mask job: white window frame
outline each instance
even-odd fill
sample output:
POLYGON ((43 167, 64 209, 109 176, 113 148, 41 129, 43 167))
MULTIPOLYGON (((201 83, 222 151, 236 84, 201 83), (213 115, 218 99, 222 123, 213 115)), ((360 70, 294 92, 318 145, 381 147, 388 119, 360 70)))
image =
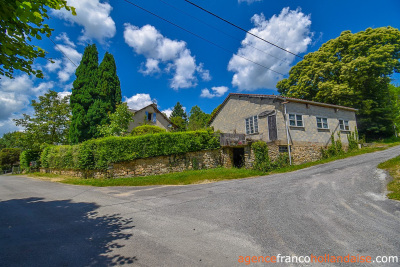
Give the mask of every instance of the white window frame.
POLYGON ((289 126, 292 127, 304 127, 304 125, 303 114, 293 113, 289 113, 288 116, 289 126), (294 125, 291 124, 291 122, 294 122, 294 125), (300 116, 300 119, 298 119, 298 116, 300 116), (301 122, 301 125, 299 125, 299 122, 301 122), (294 117, 294 118, 292 117, 293 115, 294 117))
POLYGON ((316 117, 317 129, 329 129, 329 127, 328 118, 326 117, 316 117), (326 120, 326 122, 323 121, 326 120), (320 123, 320 127, 319 125, 320 123), (325 126, 326 124, 326 128, 325 126), (318 121, 319 120, 321 121, 318 121))
POLYGON ((339 127, 341 131, 350 131, 349 120, 339 119, 338 118, 339 122, 339 127))
POLYGON ((253 116, 246 118, 245 119, 245 126, 246 134, 257 134, 259 129, 258 124, 258 116, 256 115, 257 116, 253 116))

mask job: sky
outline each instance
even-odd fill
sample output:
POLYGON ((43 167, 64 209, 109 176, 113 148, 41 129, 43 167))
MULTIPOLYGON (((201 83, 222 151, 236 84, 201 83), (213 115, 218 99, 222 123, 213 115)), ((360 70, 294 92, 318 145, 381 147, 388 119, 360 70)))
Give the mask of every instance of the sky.
MULTIPOLYGON (((87 44, 96 44, 99 54, 99 64, 108 50, 115 57, 123 98, 131 109, 139 109, 156 101, 160 110, 168 114, 179 100, 188 113, 195 104, 208 114, 221 103, 229 93, 277 94, 276 83, 288 76, 289 69, 302 59, 292 54, 303 56, 320 48, 322 44, 339 36, 341 32, 348 30, 354 33, 367 29, 388 26, 400 28, 400 0, 352 0, 297 1, 237 0, 190 0, 196 4, 230 22, 292 53, 288 53, 249 34, 207 13, 183 0, 109 0, 67 0, 68 4, 75 7, 77 15, 73 16, 65 10, 49 11, 50 19, 46 21, 54 30, 51 38, 55 43, 45 37, 41 40, 36 40, 32 43, 48 51, 47 57, 55 63, 42 59, 35 60, 34 67, 43 71, 46 78, 40 79, 17 72, 12 80, 5 77, 0 78, 0 136, 11 131, 20 130, 12 120, 21 118, 23 113, 34 114, 30 102, 50 90, 55 90, 62 96, 70 94, 75 76, 75 72, 87 44)), ((400 75, 394 75, 393 83, 400 84, 400 75)))

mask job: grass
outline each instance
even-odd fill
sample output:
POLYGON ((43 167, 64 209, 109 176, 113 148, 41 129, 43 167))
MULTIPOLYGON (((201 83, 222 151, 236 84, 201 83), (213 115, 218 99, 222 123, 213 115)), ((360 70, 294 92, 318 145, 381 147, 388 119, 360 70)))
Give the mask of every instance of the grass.
MULTIPOLYGON (((77 185, 85 185, 101 187, 108 186, 139 186, 162 185, 182 185, 206 183, 215 182, 223 180, 227 180, 254 177, 278 173, 282 173, 294 171, 337 160, 359 155, 383 150, 400 144, 399 140, 397 139, 390 142, 375 143, 370 146, 366 147, 326 159, 322 159, 317 161, 304 163, 304 164, 288 166, 265 173, 260 171, 245 169, 229 168, 231 169, 221 168, 202 170, 193 170, 177 173, 140 177, 105 179, 93 178, 85 179, 45 173, 31 173, 30 176, 42 179, 77 185)), ((399 183, 397 181, 397 187, 399 187, 399 183)))
POLYGON ((387 195, 389 199, 391 199, 400 200, 400 156, 398 156, 385 162, 379 164, 378 167, 379 168, 387 170, 389 172, 393 179, 387 186, 388 191, 392 191, 387 195))
POLYGON ((102 187, 107 186, 139 186, 162 185, 182 185, 206 183, 219 181, 259 176, 265 174, 264 172, 246 169, 240 169, 234 168, 230 169, 222 168, 215 168, 217 169, 199 170, 193 170, 175 173, 142 177, 116 178, 114 179, 98 179, 94 178, 84 179, 72 177, 62 177, 58 175, 39 173, 32 173, 32 176, 37 177, 44 177, 50 180, 53 178, 63 178, 58 182, 77 185, 86 185, 102 187))

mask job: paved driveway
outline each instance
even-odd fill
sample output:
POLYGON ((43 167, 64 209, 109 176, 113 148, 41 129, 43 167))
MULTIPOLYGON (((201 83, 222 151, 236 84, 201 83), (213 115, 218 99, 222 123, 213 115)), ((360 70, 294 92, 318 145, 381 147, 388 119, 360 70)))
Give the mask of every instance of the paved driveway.
MULTIPOLYGON (((392 255, 400 256, 400 203, 386 199, 384 190, 387 178, 385 172, 376 169, 377 164, 400 154, 400 146, 388 150, 346 159, 290 173, 262 177, 188 186, 120 187, 99 188, 67 185, 16 176, 0 176, 0 266, 103 266, 132 264, 142 266, 248 266, 238 263, 239 256, 314 255, 361 255, 365 256, 392 255)), ((249 266, 260 266, 253 263, 249 266)))

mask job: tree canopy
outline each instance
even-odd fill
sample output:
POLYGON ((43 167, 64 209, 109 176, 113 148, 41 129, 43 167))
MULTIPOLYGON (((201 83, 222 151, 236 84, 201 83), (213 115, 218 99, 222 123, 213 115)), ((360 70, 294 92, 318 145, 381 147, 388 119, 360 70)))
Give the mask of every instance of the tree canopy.
POLYGON ((178 127, 177 130, 180 131, 185 131, 187 127, 187 115, 179 101, 174 107, 172 112, 170 116, 170 120, 178 127))
POLYGON ((72 115, 71 127, 69 135, 70 143, 75 144, 92 138, 96 138, 101 136, 99 125, 105 125, 110 123, 108 113, 115 113, 116 105, 121 103, 121 93, 120 82, 116 70, 116 66, 114 58, 110 53, 106 53, 99 67, 98 64, 98 54, 96 45, 93 44, 86 47, 80 64, 76 70, 76 78, 73 84, 71 99, 72 115))
POLYGON ((211 115, 206 113, 201 110, 199 106, 196 105, 191 108, 190 113, 188 125, 188 130, 193 131, 204 129, 206 128, 211 115))
POLYGON ((68 6, 66 0, 33 0, 27 1, 17 0, 13 1, 9 0, 0 0, 0 61, 0 75, 4 75, 13 79, 14 70, 19 70, 31 75, 35 75, 39 78, 43 78, 43 74, 41 70, 36 70, 32 68, 34 59, 39 58, 45 58, 46 52, 39 47, 28 43, 33 39, 41 40, 43 34, 50 37, 53 30, 48 25, 44 23, 45 19, 49 19, 47 7, 58 10, 64 8, 76 15, 74 7, 68 6))
POLYGON ((129 110, 127 103, 124 103, 117 105, 116 110, 114 113, 108 112, 108 116, 110 123, 108 124, 100 125, 98 126, 100 134, 105 137, 112 136, 123 136, 127 134, 130 122, 133 122, 133 115, 129 110))
POLYGON ((389 86, 392 74, 400 72, 400 30, 390 27, 383 27, 374 29, 369 28, 365 30, 354 34, 349 31, 342 32, 340 36, 323 44, 318 51, 310 53, 290 70, 288 78, 281 81, 277 84, 278 92, 286 96, 352 107, 358 109, 357 117, 360 134, 366 135, 367 138, 376 138, 390 136, 393 132, 393 122, 392 101, 389 91, 389 86))
POLYGON ((51 90, 43 96, 39 96, 39 101, 33 100, 31 104, 34 109, 34 116, 23 114, 23 119, 15 119, 16 125, 24 128, 26 136, 24 141, 29 147, 24 148, 39 149, 41 144, 45 143, 50 144, 66 144, 68 140, 68 135, 70 120, 70 116, 69 96, 61 98, 59 97, 57 92, 51 90))

